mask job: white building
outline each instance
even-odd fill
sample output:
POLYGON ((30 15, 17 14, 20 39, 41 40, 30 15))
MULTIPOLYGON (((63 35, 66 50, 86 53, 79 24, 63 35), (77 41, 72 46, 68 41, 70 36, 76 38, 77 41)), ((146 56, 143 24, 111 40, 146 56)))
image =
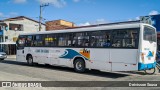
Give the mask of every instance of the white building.
MULTIPOLYGON (((3 51, 10 55, 14 55, 16 52, 16 45, 15 45, 17 38, 20 33, 35 32, 39 31, 39 22, 37 21, 24 16, 17 16, 19 17, 10 18, 3 20, 0 21, 0 45, 1 43, 0 51, 3 51)), ((45 24, 42 24, 42 26, 41 31, 45 31, 45 24)))

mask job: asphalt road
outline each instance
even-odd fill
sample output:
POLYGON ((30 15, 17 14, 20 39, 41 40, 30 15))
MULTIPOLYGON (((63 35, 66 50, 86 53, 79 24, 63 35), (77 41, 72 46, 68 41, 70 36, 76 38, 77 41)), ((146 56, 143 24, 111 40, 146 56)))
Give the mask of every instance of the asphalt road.
MULTIPOLYGON (((160 76, 159 74, 151 75, 143 75, 143 73, 141 72, 118 72, 114 73, 108 72, 102 72, 94 70, 89 71, 88 69, 87 72, 83 73, 78 73, 74 72, 74 70, 70 68, 53 66, 40 65, 32 66, 28 66, 26 63, 16 62, 15 59, 7 59, 9 60, 0 61, 0 81, 155 81, 160 80, 160 76)), ((100 89, 104 90, 108 88, 101 88, 97 87, 93 89, 100 89)), ((63 89, 71 90, 71 88, 70 88, 59 88, 65 90, 63 89)), ((124 88, 121 90, 128 90, 128 88, 124 88)), ((154 90, 158 90, 160 89, 152 88, 154 90)), ((136 88, 131 88, 134 90, 136 90, 136 88)), ((146 90, 145 88, 140 88, 143 90, 143 89, 146 90)), ((77 89, 81 89, 83 88, 79 88, 77 89)), ((42 87, 40 90, 42 89, 43 90, 42 87)), ((74 88, 72 88, 72 89, 76 89, 74 88)), ((119 90, 121 88, 117 89, 119 90)), ((85 89, 84 87, 83 90, 85 89)))

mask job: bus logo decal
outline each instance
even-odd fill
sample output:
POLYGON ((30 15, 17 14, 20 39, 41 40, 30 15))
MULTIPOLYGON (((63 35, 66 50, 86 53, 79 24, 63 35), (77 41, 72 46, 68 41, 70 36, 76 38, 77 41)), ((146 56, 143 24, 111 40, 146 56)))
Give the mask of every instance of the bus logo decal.
POLYGON ((90 58, 90 51, 86 49, 81 49, 80 52, 78 52, 74 50, 70 49, 66 49, 63 55, 60 56, 60 58, 71 59, 72 59, 76 56, 82 56, 82 57, 86 59, 84 60, 89 60, 90 58))
POLYGON ((149 51, 148 56, 147 54, 148 60, 151 60, 152 56, 153 58, 154 52, 149 51))
POLYGON ((146 56, 149 57, 153 57, 154 52, 149 51, 148 55, 146 56))
POLYGON ((90 59, 90 51, 84 48, 85 49, 82 49, 80 50, 80 54, 89 59, 90 59))

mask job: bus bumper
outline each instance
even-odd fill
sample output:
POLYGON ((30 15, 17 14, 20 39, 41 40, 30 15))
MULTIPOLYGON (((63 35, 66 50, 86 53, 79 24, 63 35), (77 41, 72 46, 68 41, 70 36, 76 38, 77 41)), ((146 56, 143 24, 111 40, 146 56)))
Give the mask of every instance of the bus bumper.
POLYGON ((156 67, 156 62, 148 64, 138 63, 138 69, 139 71, 144 70, 148 70, 156 67))

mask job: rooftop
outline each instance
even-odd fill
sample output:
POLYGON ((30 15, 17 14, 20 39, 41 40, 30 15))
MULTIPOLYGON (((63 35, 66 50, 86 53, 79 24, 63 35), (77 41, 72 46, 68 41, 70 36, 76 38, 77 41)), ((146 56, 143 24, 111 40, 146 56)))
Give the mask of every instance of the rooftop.
MULTIPOLYGON (((12 21, 19 20, 23 20, 24 18, 35 22, 38 23, 40 22, 33 19, 29 18, 25 16, 16 16, 18 17, 8 18, 0 21, 0 22, 7 21, 12 21)), ((41 24, 46 25, 44 23, 41 24)))

